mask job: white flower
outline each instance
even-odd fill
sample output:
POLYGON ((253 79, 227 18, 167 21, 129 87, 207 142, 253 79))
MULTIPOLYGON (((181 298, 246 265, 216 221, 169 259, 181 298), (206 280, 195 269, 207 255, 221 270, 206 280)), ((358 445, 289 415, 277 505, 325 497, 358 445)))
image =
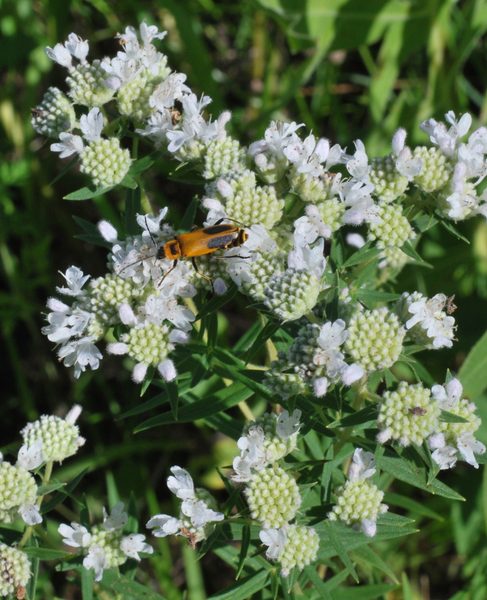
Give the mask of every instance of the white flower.
POLYGON ((103 523, 102 525, 105 530, 110 531, 121 529, 125 526, 128 520, 128 515, 125 510, 123 502, 118 502, 113 508, 109 515, 103 506, 103 523))
POLYGON ((361 522, 361 529, 366 536, 369 537, 374 537, 376 533, 377 529, 377 522, 371 519, 363 519, 361 522))
POLYGON ((19 449, 17 461, 17 465, 22 467, 27 470, 31 471, 37 468, 44 462, 44 458, 42 448, 42 441, 39 439, 30 446, 24 445, 19 449))
POLYGON ((241 454, 233 460, 233 467, 234 473, 231 479, 236 482, 246 482, 251 478, 253 470, 260 470, 264 468, 267 463, 267 459, 265 445, 265 436, 262 427, 258 425, 255 425, 250 427, 246 434, 238 439, 237 444, 241 454))
POLYGON ((370 169, 368 162, 368 157, 366 153, 365 146, 361 140, 357 140, 354 142, 355 146, 355 152, 353 156, 345 156, 345 165, 348 171, 355 180, 365 183, 369 182, 368 174, 370 169))
POLYGON ((68 296, 77 297, 81 295, 83 286, 87 282, 90 277, 89 274, 85 276, 81 270, 78 267, 72 266, 67 269, 65 273, 60 272, 66 281, 68 287, 56 287, 56 290, 60 293, 68 296))
POLYGON ((86 62, 86 58, 88 54, 89 50, 89 46, 88 41, 82 39, 81 37, 74 33, 70 33, 64 45, 71 55, 82 63, 86 62))
POLYGON ((295 233, 308 244, 314 243, 319 236, 326 239, 331 237, 332 231, 329 225, 324 224, 318 209, 315 205, 307 205, 305 209, 305 215, 297 219, 294 223, 295 233))
POLYGON ((273 121, 266 130, 264 134, 264 139, 256 141, 249 146, 249 154, 254 157, 260 154, 265 153, 273 154, 279 157, 283 157, 285 149, 299 139, 295 132, 302 127, 304 127, 304 123, 298 124, 294 122, 289 123, 273 121))
POLYGON ((278 529, 264 529, 259 532, 259 537, 262 543, 267 546, 266 557, 271 560, 278 560, 282 553, 286 544, 287 536, 285 527, 278 529))
POLYGON ((52 60, 57 63, 69 69, 72 67, 72 56, 69 50, 62 44, 58 43, 52 48, 47 46, 45 50, 47 56, 52 60))
POLYGON ((359 249, 364 246, 366 242, 363 236, 357 233, 350 233, 346 235, 346 242, 351 246, 359 249))
POLYGON ((79 378, 80 374, 85 371, 88 366, 94 371, 99 367, 99 363, 102 358, 102 354, 95 344, 93 338, 89 337, 84 337, 77 340, 72 340, 61 347, 58 352, 58 356, 65 366, 69 367, 74 366, 74 377, 79 378))
POLYGON ((142 534, 130 534, 130 535, 123 537, 120 544, 120 548, 125 555, 138 561, 140 561, 139 551, 140 552, 151 554, 153 553, 153 549, 150 545, 145 542, 145 536, 142 534))
POLYGON ((458 120, 457 120, 453 111, 449 111, 445 117, 450 126, 448 130, 444 123, 438 122, 434 119, 430 119, 422 123, 420 127, 430 136, 431 142, 438 146, 443 154, 451 158, 455 156, 459 141, 467 133, 470 128, 472 121, 470 114, 466 113, 458 120))
POLYGON ((154 529, 153 535, 157 537, 165 537, 169 535, 179 534, 182 525, 181 521, 172 516, 163 514, 159 514, 154 516, 147 522, 146 527, 150 529, 154 529))
POLYGON ((193 312, 178 302, 175 297, 169 297, 161 293, 150 295, 146 301, 144 307, 144 312, 148 321, 159 324, 166 320, 173 324, 177 328, 183 331, 189 331, 195 318, 193 312))
POLYGON ((393 136, 392 144, 393 154, 396 160, 396 168, 398 172, 409 180, 418 175, 422 169, 422 161, 418 158, 413 158, 410 148, 405 145, 406 135, 406 131, 400 127, 393 136))
POLYGON ((444 347, 451 347, 453 344, 455 325, 455 321, 454 317, 447 315, 444 309, 448 300, 447 296, 443 294, 437 294, 430 299, 422 296, 416 299, 418 294, 410 296, 406 295, 408 305, 407 312, 413 316, 406 321, 405 326, 407 331, 416 326, 421 327, 431 341, 432 347, 436 349, 444 347))
POLYGON ((478 211, 479 205, 479 199, 472 185, 467 182, 467 168, 464 162, 458 162, 455 167, 451 183, 452 193, 446 197, 446 202, 449 206, 448 212, 448 216, 455 220, 462 220, 473 215, 478 211))
POLYGON ((32 504, 26 504, 19 507, 18 513, 26 524, 32 526, 36 525, 41 523, 43 519, 40 513, 38 505, 32 504))
POLYGON ((479 466, 475 457, 475 454, 483 454, 486 452, 486 448, 484 444, 475 438, 473 434, 466 431, 457 438, 457 448, 465 461, 476 468, 479 466))
POLYGON ((143 231, 142 235, 147 237, 156 236, 161 233, 161 224, 166 215, 168 211, 168 207, 163 207, 157 215, 145 214, 146 215, 136 214, 136 219, 137 223, 143 231))
POLYGON ((103 129, 104 123, 103 115, 98 107, 95 107, 90 110, 87 115, 82 115, 80 118, 80 128, 85 139, 90 142, 100 139, 101 133, 103 129))
POLYGON ((215 511, 209 508, 205 501, 194 499, 187 499, 182 502, 181 509, 182 514, 189 518, 193 526, 198 529, 203 528, 209 523, 222 521, 225 517, 222 513, 215 511))
POLYGON ((314 135, 309 134, 303 141, 297 136, 283 148, 283 154, 294 166, 297 173, 308 174, 314 177, 320 176, 324 170, 322 164, 326 162, 329 155, 330 149, 329 141, 323 138, 318 140, 314 135))
POLYGON ((103 576, 103 572, 107 565, 107 558, 103 549, 99 546, 91 546, 88 553, 85 557, 83 561, 83 566, 87 569, 93 569, 95 576, 95 581, 100 581, 103 576))
POLYGON ((60 153, 60 158, 66 158, 75 154, 80 154, 85 146, 81 137, 67 132, 62 132, 59 136, 60 142, 53 143, 50 147, 51 151, 60 153))
POLYGON ((73 521, 70 526, 65 524, 59 524, 58 531, 63 539, 63 543, 71 547, 89 547, 91 540, 91 536, 86 527, 73 521))
POLYGON ((170 108, 174 105, 175 101, 181 99, 184 93, 191 94, 191 90, 185 84, 187 76, 182 73, 171 73, 165 80, 160 83, 149 98, 149 105, 159 111, 170 108))
POLYGON ((443 386, 441 385, 434 385, 431 390, 433 398, 438 402, 442 410, 450 411, 457 406, 462 398, 463 391, 463 387, 461 383, 457 378, 453 378, 443 386))
POLYGON ((457 448, 447 445, 445 445, 434 450, 432 454, 432 458, 438 465, 441 470, 451 469, 456 465, 457 459, 457 448))
POLYGON ((348 181, 343 181, 340 189, 339 194, 347 209, 343 218, 345 224, 354 225, 359 225, 365 222, 369 223, 377 221, 378 207, 375 205, 371 195, 374 189, 372 184, 359 181, 350 180, 348 181))
POLYGON ((360 448, 356 448, 354 452, 348 473, 348 479, 351 481, 357 481, 367 479, 373 476, 376 472, 375 465, 375 458, 373 454, 360 448))
POLYGON ((191 475, 184 469, 178 466, 173 466, 170 470, 172 474, 167 480, 167 485, 170 491, 182 500, 193 499, 195 498, 194 484, 191 475))
POLYGON ((289 413, 287 410, 282 411, 277 417, 276 430, 277 433, 280 438, 286 440, 296 434, 297 434, 301 426, 300 419, 302 413, 299 409, 295 409, 291 415, 289 413))
POLYGON ((288 268, 305 271, 313 274, 320 280, 326 268, 326 260, 324 256, 324 240, 320 239, 316 245, 312 248, 306 244, 303 238, 295 231, 294 238, 295 241, 293 249, 288 253, 288 268))

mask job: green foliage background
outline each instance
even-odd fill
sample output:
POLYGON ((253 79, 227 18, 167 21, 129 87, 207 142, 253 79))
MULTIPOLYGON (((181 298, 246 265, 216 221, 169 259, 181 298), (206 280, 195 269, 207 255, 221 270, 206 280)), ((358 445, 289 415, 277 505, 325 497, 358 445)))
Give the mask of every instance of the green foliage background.
MULTIPOLYGON (((63 86, 63 70, 52 66, 43 49, 63 40, 71 30, 90 40, 93 54, 113 53, 113 34, 144 19, 169 31, 165 44, 172 67, 187 73, 192 87, 213 97, 212 112, 232 109, 234 133, 246 143, 260 136, 272 117, 301 121, 316 133, 348 146, 361 137, 371 153, 386 153, 396 127, 405 127, 414 143, 423 139, 418 122, 431 116, 439 118, 448 110, 470 111, 480 124, 487 121, 487 97, 485 90, 487 7, 485 0, 266 0, 242 2, 203 0, 147 0, 143 2, 96 0, 4 0, 0 2, 0 59, 2 78, 0 93, 0 266, 3 278, 0 302, 2 397, 0 426, 2 451, 11 450, 25 421, 81 403, 85 408, 81 429, 88 441, 82 452, 59 470, 58 477, 68 479, 86 470, 81 488, 92 512, 118 497, 132 498, 143 523, 150 514, 172 509, 163 483, 170 464, 182 464, 209 487, 219 488, 215 467, 230 464, 234 443, 216 433, 204 422, 178 424, 134 434, 136 421, 119 415, 140 405, 137 389, 109 358, 96 374, 87 373, 76 383, 58 363, 48 341, 40 332, 43 307, 59 281, 58 271, 74 264, 95 275, 104 273, 104 251, 75 238, 81 233, 72 215, 94 222, 103 217, 119 224, 122 198, 112 194, 84 202, 68 202, 62 197, 85 183, 74 171, 59 179, 63 166, 30 127, 30 112, 49 85, 63 86)), ((419 490, 403 504, 403 514, 416 518, 418 533, 408 538, 374 544, 375 551, 390 567, 386 580, 370 572, 368 592, 358 589, 356 598, 485 600, 487 596, 487 481, 482 472, 461 466, 441 479, 470 500, 464 503, 423 495, 419 490)), ((456 373, 487 325, 487 223, 474 220, 457 227, 470 244, 437 227, 423 242, 419 253, 435 267, 430 271, 410 266, 401 274, 399 289, 455 295, 458 340, 453 349, 425 355, 427 370, 440 382, 447 367, 456 373)), ((200 563, 186 543, 159 540, 162 557, 152 559, 146 577, 166 599, 228 597, 220 592, 232 583, 232 573, 218 557, 206 555, 200 563)), ((484 421, 479 438, 487 444, 487 341, 486 337, 463 370, 464 382, 484 421)), ((195 189, 167 179, 163 164, 149 185, 152 206, 170 205, 175 214, 182 214, 195 189)), ((52 573, 52 563, 41 563, 38 598, 78 598, 76 578, 69 573, 52 573)), ((254 317, 234 302, 225 307, 219 320, 220 329, 230 340, 243 334, 254 317)), ((59 520, 77 519, 77 498, 60 510, 59 520)), ((46 530, 46 545, 57 543, 54 524, 46 530)), ((353 558, 357 565, 370 563, 371 557, 357 551, 353 558)), ((330 593, 329 598, 345 598, 338 592, 330 593)))

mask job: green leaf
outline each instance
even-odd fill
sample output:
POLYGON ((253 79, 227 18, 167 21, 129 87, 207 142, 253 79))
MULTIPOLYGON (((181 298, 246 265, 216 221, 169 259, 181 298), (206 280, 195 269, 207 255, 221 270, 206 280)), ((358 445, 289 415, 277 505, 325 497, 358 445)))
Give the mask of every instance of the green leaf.
POLYGON ((391 584, 370 584, 372 585, 359 586, 352 588, 337 589, 333 594, 333 600, 372 600, 380 598, 384 598, 384 595, 398 587, 397 585, 391 584))
POLYGON ((155 592, 149 587, 136 582, 126 576, 121 574, 115 569, 110 569, 105 571, 100 585, 103 587, 108 589, 110 593, 120 594, 121 597, 133 600, 166 600, 165 597, 155 592))
POLYGON ((376 553, 375 553, 373 549, 368 546, 364 546, 357 549, 353 552, 354 556, 358 556, 366 565, 371 565, 389 577, 393 582, 397 584, 399 583, 394 573, 387 563, 376 553))
POLYGON ((335 534, 333 524, 327 522, 325 525, 330 544, 335 550, 337 554, 346 567, 350 574, 355 580, 358 584, 359 579, 352 562, 340 540, 340 536, 335 534))
POLYGON ((243 570, 248 553, 249 548, 251 539, 251 530, 248 525, 244 525, 242 532, 241 548, 240 549, 239 563, 236 572, 235 579, 239 579, 243 570))
POLYGON ((57 482, 53 481, 48 484, 39 486, 37 495, 39 496, 43 496, 66 486, 66 482, 57 482))
POLYGON ((458 415, 452 413, 448 411, 442 410, 440 416, 440 421, 450 423, 467 423, 470 421, 458 415))
POLYGON ((431 269, 434 267, 430 263, 426 262, 418 253, 412 245, 408 240, 401 248, 402 251, 413 260, 414 263, 420 266, 431 269))
POLYGON ((27 547, 23 549, 29 557, 37 558, 42 561, 61 560, 65 559, 69 557, 68 553, 64 551, 54 549, 35 547, 27 547))
POLYGON ((464 394, 472 399, 478 397, 487 387, 487 330, 472 348, 459 371, 458 376, 464 388, 464 394))
POLYGON ((241 402, 246 400, 252 396, 254 392, 243 385, 239 383, 235 383, 201 400, 179 407, 178 416, 176 420, 172 411, 161 414, 146 420, 134 429, 135 433, 156 427, 173 423, 190 422, 198 419, 207 418, 230 408, 241 402))
POLYGON ((402 457, 393 457, 383 456, 377 459, 377 463, 380 469, 400 480, 433 494, 456 500, 464 500, 464 498, 454 490, 436 479, 428 484, 428 476, 425 468, 419 467, 413 463, 402 457))
POLYGON ((77 201, 81 201, 91 199, 100 196, 104 194, 108 191, 112 189, 111 187, 105 188, 100 188, 92 189, 85 186, 79 189, 64 196, 64 200, 77 201))
POLYGON ((384 498, 385 503, 405 509, 411 512, 415 515, 421 515, 431 519, 434 519, 440 521, 444 521, 444 517, 435 512, 423 503, 418 502, 406 496, 399 494, 390 492, 386 492, 384 498))
POLYGON ((370 244, 366 244, 361 248, 352 254, 343 264, 340 268, 348 268, 357 265, 374 261, 378 257, 380 253, 379 249, 375 247, 371 247, 370 244))
POLYGON ((247 600, 253 596, 256 593, 263 589, 267 583, 269 578, 269 571, 261 570, 260 571, 238 582, 234 585, 220 593, 210 596, 208 600, 247 600))

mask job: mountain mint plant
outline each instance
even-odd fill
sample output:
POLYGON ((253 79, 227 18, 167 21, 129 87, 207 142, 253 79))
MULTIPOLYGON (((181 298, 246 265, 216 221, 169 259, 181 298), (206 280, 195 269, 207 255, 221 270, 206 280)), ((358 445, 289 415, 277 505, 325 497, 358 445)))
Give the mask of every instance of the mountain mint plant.
MULTIPOLYGON (((225 490, 214 496, 195 485, 187 469, 173 465, 166 483, 177 500, 174 510, 149 517, 145 536, 129 525, 123 505, 117 504, 100 525, 91 526, 84 511, 80 522, 58 522, 59 545, 67 554, 60 568, 92 573, 98 586, 109 585, 106 574, 135 559, 139 581, 149 589, 144 558, 153 553, 155 538, 178 536, 202 554, 214 552, 235 572, 237 597, 286 597, 291 588, 308 598, 324 597, 314 588, 338 577, 337 586, 351 575, 354 550, 380 540, 415 533, 414 524, 395 507, 403 486, 413 486, 451 498, 460 496, 437 478, 461 460, 477 468, 486 448, 475 436, 481 421, 459 378, 444 368, 446 383, 435 382, 415 355, 452 347, 458 335, 452 300, 439 290, 430 298, 421 290, 402 289, 398 276, 404 268, 422 269, 421 242, 438 223, 454 232, 457 221, 487 217, 487 196, 482 182, 487 174, 487 128, 472 129, 472 116, 447 113, 444 121, 428 120, 419 125, 426 135, 422 146, 407 146, 405 129, 395 132, 387 156, 372 157, 361 140, 331 141, 295 122, 271 121, 260 138, 246 146, 232 135, 231 113, 211 114, 211 98, 194 92, 185 74, 173 71, 163 50, 164 33, 145 23, 117 35, 113 55, 91 59, 89 44, 72 32, 66 41, 46 50, 48 57, 67 71, 64 90, 49 88, 33 113, 32 126, 39 135, 50 138, 51 148, 83 175, 86 186, 67 197, 80 200, 123 191, 127 197, 123 222, 83 223, 83 237, 106 248, 106 271, 86 274, 87 264, 68 267, 48 303, 43 332, 54 346, 59 360, 78 378, 87 370, 102 370, 108 355, 131 373, 135 397, 156 388, 163 399, 140 410, 163 410, 142 422, 140 431, 170 423, 195 420, 235 439, 235 459, 219 471, 225 490), (145 194, 161 162, 171 166, 182 186, 177 206, 151 206, 145 194), (165 257, 160 247, 195 228, 200 247, 183 246, 173 261, 165 257), (245 325, 237 325, 228 347, 215 313, 221 308, 228 316, 245 311, 245 325), (247 233, 233 248, 214 237, 233 228, 247 233), (184 177, 199 185, 199 195, 192 200, 184 187, 184 177), (392 490, 390 506, 383 502, 387 492, 392 490)), ((53 494, 48 485, 53 464, 67 460, 85 443, 75 422, 81 409, 75 408, 64 418, 46 415, 22 429, 23 444, 16 463, 0 463, 0 522, 28 526, 19 542, 0 544, 0 592, 6 596, 26 585, 31 571, 28 552, 43 519, 43 496, 53 494)))

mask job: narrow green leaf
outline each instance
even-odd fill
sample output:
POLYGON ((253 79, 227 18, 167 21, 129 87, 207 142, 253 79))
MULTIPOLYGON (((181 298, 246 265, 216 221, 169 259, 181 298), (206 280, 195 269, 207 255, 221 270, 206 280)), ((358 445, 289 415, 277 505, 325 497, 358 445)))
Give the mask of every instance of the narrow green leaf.
POLYGON ((413 259, 414 263, 420 266, 431 269, 434 267, 430 263, 426 262, 418 253, 412 245, 408 240, 400 249, 408 256, 413 259))
POLYGON ((82 187, 75 191, 68 194, 64 197, 65 200, 76 201, 81 201, 91 199, 102 195, 109 191, 109 190, 113 188, 101 188, 93 189, 86 187, 82 187))
POLYGON ((432 494, 441 496, 455 500, 464 500, 464 498, 454 490, 436 479, 428 484, 428 476, 425 468, 419 467, 406 459, 402 457, 395 457, 381 456, 377 461, 379 468, 392 475, 397 479, 424 490, 432 494))
POLYGON ((352 254, 343 264, 341 268, 349 268, 349 267, 366 263, 373 261, 379 256, 380 252, 376 247, 370 247, 370 244, 366 244, 361 248, 352 254))
POLYGON ((340 540, 340 536, 335 534, 333 524, 327 523, 325 526, 331 544, 334 549, 341 560, 347 568, 350 574, 355 580, 358 584, 359 579, 352 562, 340 540))
POLYGON ((466 358, 461 367, 458 376, 464 387, 464 394, 472 399, 478 397, 487 387, 487 330, 473 347, 466 358))
POLYGON ((440 414, 440 421, 450 423, 466 423, 470 421, 458 415, 452 413, 448 411, 442 410, 440 414))
POLYGON ((397 589, 398 586, 393 584, 370 584, 372 585, 359 586, 352 588, 337 589, 333 595, 334 600, 372 600, 380 598, 384 598, 384 595, 393 590, 397 589))
POLYGON ((363 546, 353 551, 353 554, 363 560, 366 565, 371 565, 389 577, 393 582, 397 584, 399 583, 397 579, 395 574, 389 566, 373 549, 368 546, 363 546))
POLYGON ((244 525, 242 532, 242 536, 240 552, 239 561, 235 578, 237 581, 240 577, 245 564, 245 561, 247 557, 250 544, 251 536, 251 531, 249 525, 244 525))
POLYGON ((389 492, 385 492, 384 502, 389 505, 397 506, 412 512, 415 515, 421 515, 431 519, 434 519, 440 521, 444 521, 444 517, 435 512, 423 503, 415 501, 413 499, 400 494, 389 492))
POLYGON ((247 600, 252 597, 252 595, 263 589, 267 583, 269 578, 269 571, 261 570, 260 571, 238 582, 234 585, 220 593, 210 596, 207 600, 247 600))
POLYGON ((37 558, 42 561, 61 560, 66 559, 69 555, 67 552, 59 550, 46 548, 34 547, 27 547, 23 549, 29 557, 37 558))
POLYGON ((145 421, 135 428, 133 432, 137 433, 152 428, 177 422, 188 422, 203 418, 207 418, 220 412, 226 410, 247 399, 255 393, 240 383, 234 383, 226 388, 208 396, 208 397, 185 406, 179 407, 177 420, 171 411, 153 417, 145 421))

